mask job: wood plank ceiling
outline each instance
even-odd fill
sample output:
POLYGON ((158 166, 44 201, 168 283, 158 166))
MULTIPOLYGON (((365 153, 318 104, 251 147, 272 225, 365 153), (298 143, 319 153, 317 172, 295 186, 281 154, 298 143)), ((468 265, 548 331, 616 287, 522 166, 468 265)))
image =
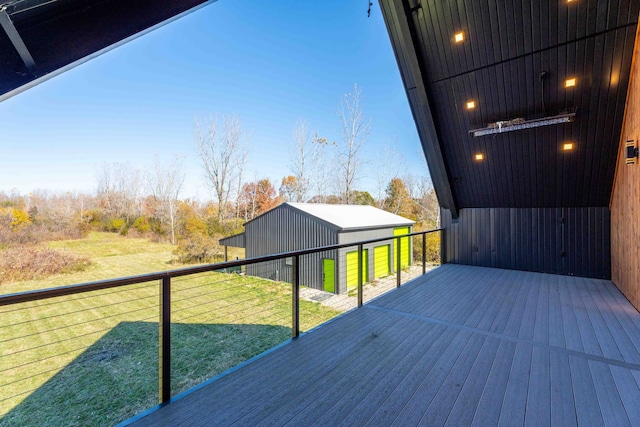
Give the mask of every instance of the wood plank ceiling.
POLYGON ((143 0, 0 0, 0 101, 34 85, 115 46, 127 38, 140 34, 181 14, 215 0, 179 0, 165 1, 143 0), (34 60, 31 64, 25 57, 34 60))
POLYGON ((525 208, 548 207, 608 207, 612 188, 640 4, 639 0, 456 0, 380 0, 381 5, 419 131, 432 122, 435 138, 422 130, 420 134, 438 195, 444 208, 499 207, 525 208), (574 122, 475 137, 469 135, 471 129, 485 128, 491 123, 522 118, 526 120, 552 116, 575 111, 574 122), (424 108, 415 97, 416 79, 421 79, 432 117, 424 117, 424 108), (438 161, 429 160, 434 143, 441 151, 443 170, 438 170, 438 161), (419 71, 410 67, 411 55, 418 59, 419 71), (565 80, 575 77, 575 86, 565 88, 565 80), (563 150, 564 144, 573 144, 573 150, 563 150), (446 203, 447 192, 452 193, 453 201, 446 203), (462 41, 455 42, 455 34, 462 34, 462 41), (474 102, 475 108, 467 109, 467 102, 474 102), (446 175, 446 183, 436 177, 446 175), (484 159, 475 160, 478 153, 484 159))

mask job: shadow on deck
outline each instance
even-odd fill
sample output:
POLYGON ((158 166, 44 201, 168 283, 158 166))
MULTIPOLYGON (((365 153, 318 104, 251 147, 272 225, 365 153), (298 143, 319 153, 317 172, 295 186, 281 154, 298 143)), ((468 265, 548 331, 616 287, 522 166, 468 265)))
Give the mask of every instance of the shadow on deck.
POLYGON ((640 425, 640 316, 610 281, 447 264, 356 310, 175 401, 137 421, 136 426, 167 425, 287 425, 511 425, 640 425))

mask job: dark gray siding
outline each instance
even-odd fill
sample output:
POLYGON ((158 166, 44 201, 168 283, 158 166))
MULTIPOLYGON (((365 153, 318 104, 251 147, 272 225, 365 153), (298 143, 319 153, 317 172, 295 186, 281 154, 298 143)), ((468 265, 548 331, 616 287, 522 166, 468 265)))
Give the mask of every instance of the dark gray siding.
POLYGON ((610 211, 605 207, 581 208, 477 208, 460 210, 458 222, 453 222, 448 210, 442 210, 442 225, 445 230, 443 262, 578 276, 610 279, 611 274, 610 253, 610 211))
POLYGON ((240 234, 233 235, 219 240, 219 244, 229 246, 241 248, 245 248, 245 233, 238 233, 240 234))
MULTIPOLYGON (((338 243, 341 244, 382 238, 387 237, 393 238, 394 228, 382 228, 384 229, 365 230, 361 231, 341 232, 338 236, 338 243)), ((338 250, 340 263, 336 263, 337 274, 339 281, 339 292, 343 293, 347 291, 346 264, 346 253, 357 250, 357 246, 345 248, 338 250)), ((394 251, 393 240, 391 239, 388 241, 364 245, 362 249, 368 249, 368 270, 369 278, 373 278, 374 274, 374 253, 373 248, 386 243, 390 245, 390 253, 391 259, 394 259, 394 251)), ((393 270, 393 263, 391 263, 391 270, 393 270)))
MULTIPOLYGON (((330 245, 338 243, 337 231, 326 224, 285 205, 281 205, 271 211, 245 224, 246 244, 246 258, 330 245)), ((300 258, 300 284, 321 290, 323 286, 323 258, 330 258, 335 260, 336 270, 339 263, 334 250, 322 253, 306 255, 300 258)), ((263 263, 247 267, 246 274, 289 282, 292 282, 292 268, 284 259, 267 263, 263 263)))

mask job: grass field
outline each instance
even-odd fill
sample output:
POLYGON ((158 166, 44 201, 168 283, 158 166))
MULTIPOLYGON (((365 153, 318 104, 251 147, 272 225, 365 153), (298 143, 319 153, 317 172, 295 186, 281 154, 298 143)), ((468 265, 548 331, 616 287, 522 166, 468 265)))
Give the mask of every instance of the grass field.
MULTIPOLYGON (((155 282, 0 308, 0 426, 45 425, 113 425, 157 403, 158 389, 158 318, 159 285, 155 282)), ((252 277, 213 272, 176 279, 172 282, 172 390, 174 395, 288 339, 291 333, 291 291, 289 285, 252 277)), ((84 272, 54 277, 45 280, 2 285, 4 293, 131 275, 180 267, 169 263, 172 247, 104 233, 95 233, 85 240, 51 243, 52 247, 73 251, 91 258, 93 265, 84 272)), ((309 301, 301 301, 301 330, 308 330, 340 313, 309 301)))
MULTIPOLYGON (((4 284, 0 285, 0 294, 4 294, 39 289, 120 277, 136 275, 185 267, 187 265, 172 263, 172 253, 174 246, 163 243, 154 243, 145 238, 134 238, 124 237, 114 233, 92 232, 87 238, 78 240, 69 240, 49 242, 47 246, 52 249, 67 251, 89 258, 92 264, 82 272, 70 274, 60 274, 43 279, 4 284)), ((229 257, 233 259, 244 256, 242 249, 230 248, 229 257)))

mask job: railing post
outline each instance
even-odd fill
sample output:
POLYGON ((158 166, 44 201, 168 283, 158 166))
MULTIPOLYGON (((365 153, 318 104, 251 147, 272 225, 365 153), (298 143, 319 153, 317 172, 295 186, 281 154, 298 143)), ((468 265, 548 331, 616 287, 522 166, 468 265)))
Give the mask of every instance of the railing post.
POLYGON ((396 259, 397 287, 399 288, 401 285, 401 241, 400 237, 397 237, 397 243, 396 247, 397 251, 396 255, 396 259))
POLYGON ((426 272, 426 232, 423 232, 422 237, 422 274, 424 275, 426 272))
POLYGON ((444 264, 446 261, 446 253, 447 249, 446 246, 446 234, 443 232, 446 231, 442 229, 439 231, 440 243, 440 265, 444 264))
POLYGON ((292 285, 292 337, 295 338, 299 336, 299 255, 295 255, 293 258, 292 269, 293 276, 292 285))
POLYGON ((363 249, 363 245, 359 243, 358 248, 358 290, 357 288, 358 307, 361 307, 363 304, 363 276, 362 272, 363 264, 362 259, 363 249))
POLYGON ((171 279, 169 275, 162 277, 160 292, 160 308, 159 331, 159 403, 167 403, 171 397, 171 376, 170 372, 171 362, 171 297, 170 293, 171 283, 171 279))

